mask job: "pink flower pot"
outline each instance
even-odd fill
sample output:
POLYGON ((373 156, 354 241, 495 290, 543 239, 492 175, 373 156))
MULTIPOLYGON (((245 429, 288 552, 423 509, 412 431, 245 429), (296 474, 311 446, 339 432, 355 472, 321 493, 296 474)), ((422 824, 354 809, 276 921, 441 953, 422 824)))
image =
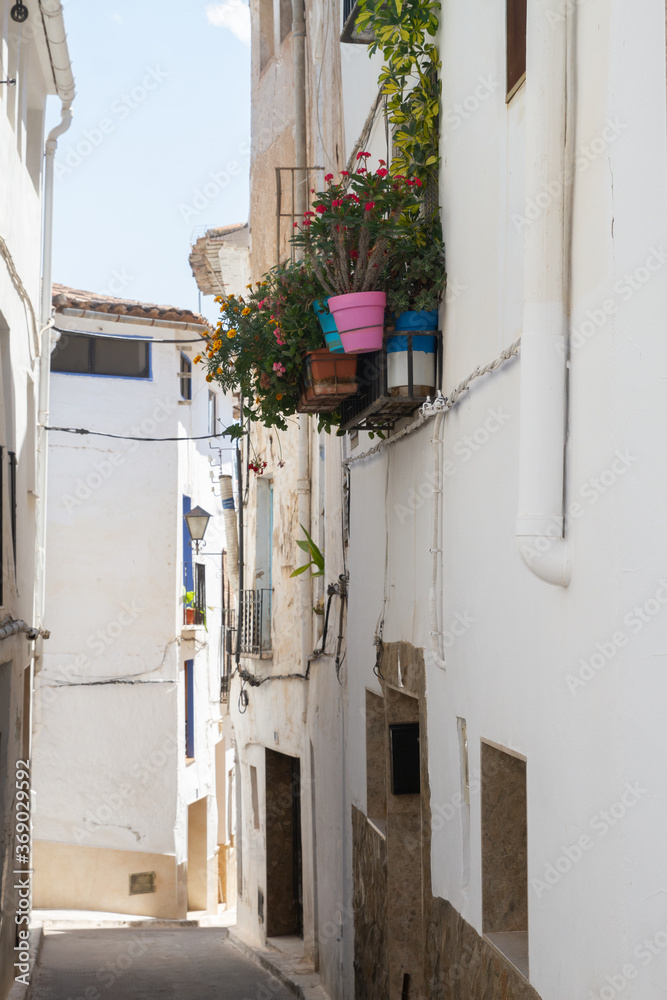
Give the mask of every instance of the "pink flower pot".
POLYGON ((361 353, 381 350, 383 344, 384 316, 386 301, 386 293, 374 291, 351 293, 330 297, 328 301, 329 309, 334 318, 346 353, 361 353))

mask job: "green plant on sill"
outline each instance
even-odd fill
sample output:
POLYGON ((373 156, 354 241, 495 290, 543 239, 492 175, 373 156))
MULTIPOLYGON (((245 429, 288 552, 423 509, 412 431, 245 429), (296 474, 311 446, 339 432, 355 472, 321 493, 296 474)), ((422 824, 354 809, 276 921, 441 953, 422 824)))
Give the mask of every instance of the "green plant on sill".
POLYGON ((206 608, 197 608, 194 602, 195 600, 195 591, 186 591, 184 588, 183 599, 183 603, 186 608, 191 608, 196 612, 200 613, 203 619, 202 623, 207 631, 206 608))
POLYGON ((396 317, 407 311, 429 311, 437 309, 442 298, 446 284, 445 255, 441 226, 437 219, 423 224, 406 227, 404 235, 397 243, 393 259, 387 277, 387 310, 396 317))
POLYGON ((379 78, 383 93, 387 98, 387 113, 389 121, 395 128, 393 139, 394 150, 391 166, 392 175, 403 173, 420 177, 425 184, 436 179, 439 165, 439 129, 440 83, 438 76, 440 65, 437 48, 429 39, 435 36, 438 26, 438 15, 441 5, 437 0, 359 0, 360 11, 356 23, 358 30, 371 30, 375 39, 369 47, 369 55, 381 50, 385 62, 379 78))
POLYGON ((315 544, 310 535, 302 525, 300 525, 301 529, 306 537, 306 540, 297 540, 296 543, 299 548, 307 554, 310 558, 308 563, 298 568, 290 574, 291 578, 300 575, 310 568, 315 567, 312 571, 312 577, 324 576, 324 557, 319 547, 315 544))

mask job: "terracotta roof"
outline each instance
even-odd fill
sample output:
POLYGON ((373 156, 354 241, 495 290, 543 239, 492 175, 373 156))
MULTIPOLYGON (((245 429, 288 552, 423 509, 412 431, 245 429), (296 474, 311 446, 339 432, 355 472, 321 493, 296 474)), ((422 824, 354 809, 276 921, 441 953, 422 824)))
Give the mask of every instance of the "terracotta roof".
POLYGON ((203 326, 210 329, 210 324, 204 317, 197 313, 167 305, 160 305, 119 298, 76 289, 53 283, 53 305, 56 311, 62 312, 67 309, 76 309, 123 316, 154 320, 158 323, 164 321, 186 323, 203 326))
POLYGON ((225 294, 225 284, 222 272, 219 250, 225 244, 232 246, 248 247, 248 223, 213 228, 209 229, 193 243, 189 259, 193 275, 201 292, 207 295, 214 295, 225 294))

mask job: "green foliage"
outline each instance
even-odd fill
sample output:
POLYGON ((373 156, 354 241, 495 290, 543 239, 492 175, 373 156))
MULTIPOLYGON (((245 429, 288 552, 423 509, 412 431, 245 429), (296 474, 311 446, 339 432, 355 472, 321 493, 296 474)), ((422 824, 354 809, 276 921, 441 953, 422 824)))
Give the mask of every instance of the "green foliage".
POLYGON ((396 317, 409 310, 426 311, 437 309, 446 285, 445 256, 440 223, 433 221, 424 224, 406 227, 404 234, 398 243, 386 281, 388 311, 396 317))
MULTIPOLYGON (((255 287, 249 286, 247 296, 216 297, 220 307, 220 317, 208 349, 194 360, 208 367, 207 381, 216 381, 225 392, 242 392, 244 399, 244 417, 286 431, 288 417, 294 414, 301 395, 303 362, 306 352, 325 347, 323 334, 312 304, 326 296, 312 268, 304 262, 288 262, 272 268, 255 287)), ((328 429, 335 421, 328 413, 320 418, 321 429, 328 429)), ((240 436, 242 429, 231 427, 226 431, 232 438, 240 436)))
POLYGON ((418 217, 421 202, 419 192, 423 182, 418 178, 406 178, 401 175, 390 176, 383 160, 374 172, 367 169, 368 152, 359 152, 357 156, 357 170, 352 174, 342 170, 340 179, 334 184, 334 174, 326 174, 327 189, 317 193, 313 203, 313 210, 306 212, 301 224, 296 226, 292 242, 303 251, 310 266, 328 295, 382 290, 384 275, 391 262, 396 242, 404 237, 405 226, 418 217))
POLYGON ((183 600, 185 607, 190 607, 194 606, 193 604, 195 596, 195 591, 185 591, 184 589, 183 600))
POLYGON ((381 50, 385 62, 379 80, 386 98, 389 121, 394 127, 394 155, 391 165, 392 175, 402 173, 418 177, 426 184, 437 178, 439 163, 438 139, 439 133, 440 82, 438 76, 440 65, 437 48, 431 40, 437 32, 440 3, 436 0, 359 0, 360 11, 356 23, 359 29, 372 30, 375 40, 369 47, 369 55, 381 50))
POLYGON ((309 567, 316 567, 312 571, 312 577, 324 576, 324 557, 321 551, 312 539, 310 535, 302 525, 300 525, 301 529, 306 537, 306 541, 300 540, 296 541, 297 546, 309 556, 309 562, 293 571, 290 576, 295 577, 300 575, 306 571, 309 567))

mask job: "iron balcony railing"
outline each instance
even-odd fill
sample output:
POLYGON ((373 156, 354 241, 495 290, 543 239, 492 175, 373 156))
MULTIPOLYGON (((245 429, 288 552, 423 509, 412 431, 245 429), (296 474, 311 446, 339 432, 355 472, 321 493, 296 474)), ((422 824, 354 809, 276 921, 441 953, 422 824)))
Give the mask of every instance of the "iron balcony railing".
POLYGON ((259 655, 268 653, 271 649, 271 597, 272 591, 268 589, 244 590, 241 595, 241 606, 239 616, 239 626, 240 630, 239 647, 241 653, 259 655))
POLYGON ((221 701, 227 702, 234 665, 236 646, 236 613, 234 609, 228 607, 223 609, 222 616, 221 675, 221 701))

